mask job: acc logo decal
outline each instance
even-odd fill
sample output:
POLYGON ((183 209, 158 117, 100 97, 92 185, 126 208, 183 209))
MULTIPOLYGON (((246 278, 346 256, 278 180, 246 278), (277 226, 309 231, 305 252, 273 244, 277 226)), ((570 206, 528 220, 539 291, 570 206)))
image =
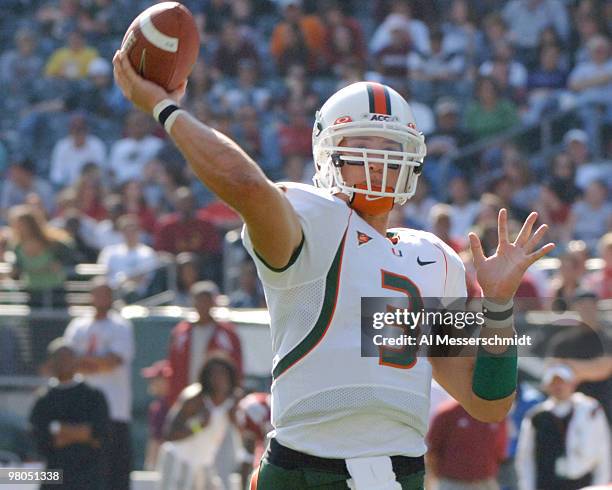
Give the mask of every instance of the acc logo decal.
POLYGON ((370 121, 384 121, 382 122, 396 121, 398 120, 397 116, 388 115, 376 114, 372 114, 370 117, 370 121))
POLYGON ((402 251, 398 249, 394 248, 392 248, 392 253, 397 256, 400 257, 404 256, 403 255, 402 251))
POLYGON ((352 118, 349 116, 343 116, 338 118, 334 121, 334 125, 339 124, 345 123, 352 122, 352 118))
POLYGON ((362 232, 358 231, 357 232, 358 246, 360 246, 365 244, 369 242, 369 241, 373 238, 362 232))
POLYGON ((410 122, 406 125, 412 129, 417 130, 417 128, 415 124, 411 122, 410 122))

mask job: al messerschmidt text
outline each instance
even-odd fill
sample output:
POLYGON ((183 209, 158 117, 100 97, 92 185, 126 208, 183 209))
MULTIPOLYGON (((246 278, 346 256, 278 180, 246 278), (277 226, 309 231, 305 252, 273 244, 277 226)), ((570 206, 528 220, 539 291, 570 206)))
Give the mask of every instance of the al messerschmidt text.
POLYGON ((504 337, 496 336, 485 338, 478 337, 476 338, 471 337, 461 338, 455 337, 448 335, 424 335, 419 338, 407 335, 402 335, 395 337, 385 337, 384 335, 378 334, 373 337, 373 343, 378 346, 399 346, 434 345, 438 346, 442 345, 455 346, 524 346, 526 345, 531 346, 531 337, 527 335, 504 337))

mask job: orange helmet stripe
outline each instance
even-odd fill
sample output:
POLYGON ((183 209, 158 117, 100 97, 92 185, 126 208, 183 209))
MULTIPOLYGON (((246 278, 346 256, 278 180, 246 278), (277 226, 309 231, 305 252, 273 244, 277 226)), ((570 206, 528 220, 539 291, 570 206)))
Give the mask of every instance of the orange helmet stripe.
POLYGON ((367 88, 369 100, 370 110, 371 113, 391 115, 391 108, 390 97, 387 89, 384 85, 377 83, 368 83, 367 88))

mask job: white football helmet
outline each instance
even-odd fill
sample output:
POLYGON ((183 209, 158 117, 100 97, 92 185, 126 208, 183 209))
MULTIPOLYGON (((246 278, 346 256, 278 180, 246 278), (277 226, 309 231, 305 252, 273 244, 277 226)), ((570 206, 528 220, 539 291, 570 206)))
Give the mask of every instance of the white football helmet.
POLYGON ((371 82, 358 82, 341 89, 329 98, 317 113, 313 131, 313 153, 315 168, 315 175, 313 179, 315 186, 328 189, 333 192, 342 192, 352 198, 354 193, 393 198, 394 203, 404 204, 414 194, 426 152, 424 137, 417 129, 411 108, 404 98, 392 88, 382 84, 371 82), (401 144, 401 151, 375 150, 339 146, 343 138, 355 136, 380 136, 401 144), (341 167, 347 162, 364 165, 367 187, 364 189, 346 185, 341 173, 341 167), (378 189, 373 189, 370 179, 369 163, 383 164, 382 175, 382 186, 378 189), (388 168, 400 170, 395 188, 391 189, 386 186, 388 168))

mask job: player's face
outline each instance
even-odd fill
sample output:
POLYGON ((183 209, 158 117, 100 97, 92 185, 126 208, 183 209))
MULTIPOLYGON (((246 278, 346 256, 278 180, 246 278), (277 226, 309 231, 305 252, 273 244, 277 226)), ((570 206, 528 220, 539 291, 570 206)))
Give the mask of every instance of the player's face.
POLYGON ((221 365, 213 365, 210 369, 210 381, 213 392, 227 396, 231 395, 232 387, 231 377, 228 370, 225 366, 221 365))
POLYGON ((210 310, 215 304, 214 298, 208 294, 204 293, 200 294, 193 298, 193 305, 197 312, 200 317, 208 317, 210 310))
POLYGON ((77 363, 75 354, 71 349, 66 347, 67 348, 61 348, 50 358, 50 367, 54 376, 63 381, 72 378, 76 371, 77 363))
POLYGON ((140 236, 140 232, 138 224, 130 224, 125 226, 122 230, 124 236, 127 242, 133 243, 134 242, 138 242, 140 236))
MULTIPOLYGON (((382 154, 377 154, 375 150, 388 151, 402 151, 401 143, 379 136, 353 136, 355 137, 345 137, 339 145, 343 147, 361 148, 370 149, 369 156, 376 158, 382 158, 382 154)), ((364 168, 364 163, 361 161, 346 161, 341 170, 344 181, 348 186, 352 186, 360 184, 366 184, 366 176, 364 168)), ((383 177, 383 163, 369 163, 369 169, 371 186, 381 188, 383 177)), ((394 189, 399 175, 399 165, 387 164, 387 174, 386 187, 394 189)), ((347 151, 341 154, 348 156, 362 156, 362 154, 351 153, 347 151)))
POLYGON ((111 288, 105 285, 101 285, 91 290, 92 300, 92 304, 96 309, 100 311, 105 312, 111 309, 113 300, 113 294, 111 288))
POLYGON ((566 381, 556 375, 546 387, 548 394, 554 398, 561 401, 568 399, 573 394, 574 390, 574 383, 572 382, 566 381))

